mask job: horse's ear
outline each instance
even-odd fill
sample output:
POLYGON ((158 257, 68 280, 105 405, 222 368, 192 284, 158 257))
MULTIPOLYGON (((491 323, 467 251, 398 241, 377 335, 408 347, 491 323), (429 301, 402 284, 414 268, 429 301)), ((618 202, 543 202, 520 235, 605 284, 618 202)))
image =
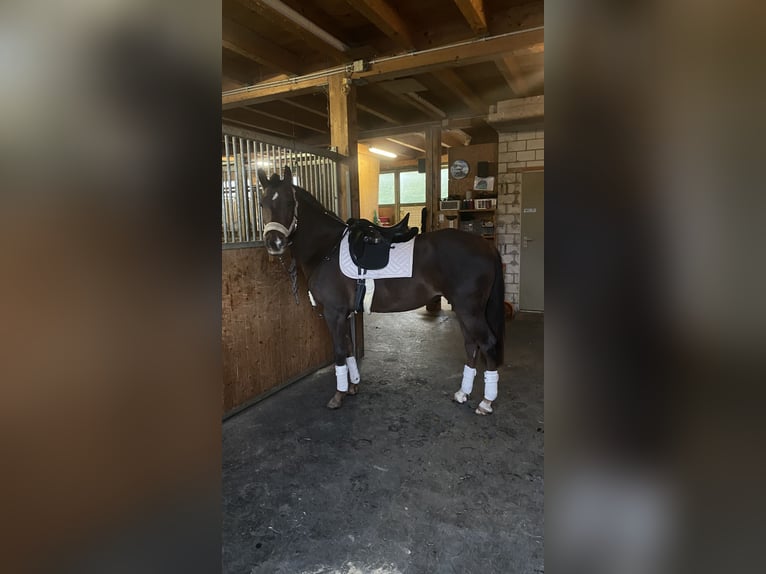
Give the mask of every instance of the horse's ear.
POLYGON ((269 182, 266 172, 262 169, 259 168, 257 171, 257 175, 262 187, 266 188, 269 182))
POLYGON ((286 166, 284 170, 284 174, 283 178, 285 182, 287 182, 291 184, 293 183, 293 179, 291 170, 289 166, 286 166))

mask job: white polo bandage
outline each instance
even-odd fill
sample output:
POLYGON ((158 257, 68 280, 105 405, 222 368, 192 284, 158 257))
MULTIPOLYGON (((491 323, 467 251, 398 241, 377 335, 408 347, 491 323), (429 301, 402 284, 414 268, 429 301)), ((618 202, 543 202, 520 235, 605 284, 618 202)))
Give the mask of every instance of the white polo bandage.
POLYGON ((348 369, 351 384, 359 384, 360 380, 360 375, 355 357, 351 356, 346 358, 346 365, 348 369))
POLYGON ((465 364, 461 386, 461 390, 465 395, 469 395, 472 392, 474 380, 477 372, 476 368, 472 368, 465 364))
POLYGON ((498 390, 498 384, 499 376, 497 371, 485 371, 484 375, 485 387, 484 394, 484 398, 489 401, 493 401, 497 398, 498 390))
POLYGON ((340 366, 336 365, 335 368, 337 384, 337 390, 341 392, 348 392, 348 368, 345 364, 340 366))

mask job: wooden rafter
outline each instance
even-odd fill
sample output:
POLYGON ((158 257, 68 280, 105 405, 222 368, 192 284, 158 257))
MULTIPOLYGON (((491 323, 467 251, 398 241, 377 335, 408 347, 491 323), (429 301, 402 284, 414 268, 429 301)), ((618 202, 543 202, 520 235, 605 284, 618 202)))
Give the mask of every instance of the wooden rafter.
MULTIPOLYGON (((405 140, 403 135, 398 137, 399 138, 389 137, 385 138, 386 140, 407 148, 423 153, 426 151, 424 147, 420 147, 413 144, 405 140)), ((423 145, 421 142, 421 146, 423 145)))
MULTIPOLYGON (((436 49, 399 58, 391 58, 384 61, 371 64, 369 70, 353 73, 350 77, 376 81, 427 72, 457 65, 464 65, 496 59, 500 53, 538 53, 543 51, 543 29, 527 31, 512 35, 489 38, 480 42, 436 49)), ((223 108, 240 106, 267 98, 277 99, 289 92, 295 94, 316 91, 322 86, 327 86, 328 77, 298 78, 278 84, 272 83, 252 86, 247 90, 222 96, 223 108)))
POLYGON ((301 109, 314 114, 320 117, 327 119, 329 115, 326 109, 322 110, 318 109, 294 100, 288 99, 283 100, 284 103, 299 109, 301 109))
POLYGON ((249 29, 237 23, 227 19, 222 20, 222 43, 224 48, 257 63, 279 70, 296 74, 300 72, 298 60, 294 55, 271 42, 260 37, 249 29))
POLYGON ((486 33, 487 29, 487 23, 483 4, 483 0, 454 0, 466 20, 475 34, 480 35, 486 33))
POLYGON ((409 50, 414 49, 415 46, 412 35, 407 25, 397 11, 389 4, 384 0, 347 0, 348 4, 354 8, 397 44, 398 46, 409 50))
POLYGON ((323 133, 329 133, 329 128, 327 119, 310 113, 304 110, 300 110, 283 104, 275 101, 273 102, 258 103, 258 107, 248 107, 246 108, 268 117, 279 119, 316 132, 323 133))
POLYGON ((486 113, 488 107, 460 77, 452 68, 445 68, 432 75, 451 92, 455 95, 472 111, 478 113, 486 113))
POLYGON ((394 125, 398 125, 400 122, 392 117, 378 110, 362 104, 357 103, 357 109, 364 112, 379 118, 388 123, 394 125))
POLYGON ((234 109, 228 111, 223 114, 222 119, 225 122, 229 121, 252 128, 258 131, 264 131, 292 138, 296 136, 296 126, 282 120, 279 120, 261 115, 248 109, 234 109))
POLYGON ((516 57, 512 54, 505 54, 495 60, 495 64, 516 96, 521 97, 525 96, 529 91, 529 86, 526 80, 516 57))
POLYGON ((401 94, 403 99, 429 116, 438 119, 442 119, 447 117, 447 113, 415 92, 408 92, 401 94))
POLYGON ((312 29, 310 25, 301 26, 292 19, 273 7, 276 2, 269 0, 235 0, 254 12, 270 25, 279 27, 317 51, 328 57, 336 63, 344 62, 348 59, 344 50, 330 44, 318 34, 319 29, 329 36, 330 34, 316 26, 312 29))

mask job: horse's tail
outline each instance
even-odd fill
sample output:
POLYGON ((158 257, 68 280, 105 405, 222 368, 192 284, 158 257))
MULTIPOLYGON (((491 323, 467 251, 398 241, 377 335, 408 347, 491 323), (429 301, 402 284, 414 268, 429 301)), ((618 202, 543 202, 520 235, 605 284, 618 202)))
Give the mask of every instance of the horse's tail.
POLYGON ((504 357, 505 312, 504 293, 505 289, 502 263, 500 254, 496 252, 495 257, 495 270, 494 277, 486 307, 486 319, 494 335, 496 340, 494 353, 498 366, 502 365, 504 357))

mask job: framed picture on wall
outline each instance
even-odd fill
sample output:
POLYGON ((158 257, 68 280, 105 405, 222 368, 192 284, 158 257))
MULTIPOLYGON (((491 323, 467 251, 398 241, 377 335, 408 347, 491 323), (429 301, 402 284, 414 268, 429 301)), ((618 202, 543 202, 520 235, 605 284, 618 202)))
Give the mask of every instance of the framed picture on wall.
POLYGON ((475 177, 473 189, 479 191, 494 191, 494 183, 495 179, 494 176, 490 176, 486 177, 475 177))

